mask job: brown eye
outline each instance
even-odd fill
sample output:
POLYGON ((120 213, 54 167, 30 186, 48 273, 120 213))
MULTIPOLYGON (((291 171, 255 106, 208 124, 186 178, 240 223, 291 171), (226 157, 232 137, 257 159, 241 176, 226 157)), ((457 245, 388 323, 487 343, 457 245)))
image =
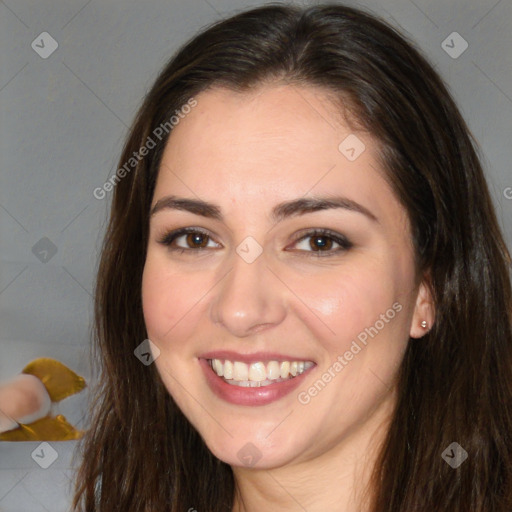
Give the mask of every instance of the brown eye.
POLYGON ((209 242, 214 243, 210 236, 205 232, 197 228, 182 228, 165 234, 158 242, 168 247, 172 251, 186 252, 187 251, 200 251, 207 248, 209 242), (178 245, 177 242, 183 238, 182 245, 178 245))
POLYGON ((196 247, 200 247, 203 248, 207 245, 208 237, 208 236, 201 233, 190 233, 186 235, 186 241, 192 248, 196 247))
POLYGON ((345 236, 338 233, 323 229, 319 229, 308 232, 298 238, 294 244, 299 251, 308 255, 320 257, 326 257, 337 254, 341 252, 346 251, 353 247, 353 244, 345 236), (303 247, 299 247, 301 243, 303 247))
POLYGON ((333 240, 331 238, 324 236, 315 236, 310 238, 310 247, 315 251, 322 251, 331 249, 333 244, 333 240))

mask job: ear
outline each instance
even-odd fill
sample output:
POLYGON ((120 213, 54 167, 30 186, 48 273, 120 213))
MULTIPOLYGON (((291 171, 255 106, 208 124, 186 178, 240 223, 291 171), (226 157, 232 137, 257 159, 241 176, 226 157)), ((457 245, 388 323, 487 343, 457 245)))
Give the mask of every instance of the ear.
POLYGON ((410 330, 410 338, 420 338, 429 332, 435 320, 435 307, 430 282, 430 276, 428 273, 421 283, 419 287, 410 330), (422 327, 422 321, 426 321, 427 325, 426 327, 422 327))

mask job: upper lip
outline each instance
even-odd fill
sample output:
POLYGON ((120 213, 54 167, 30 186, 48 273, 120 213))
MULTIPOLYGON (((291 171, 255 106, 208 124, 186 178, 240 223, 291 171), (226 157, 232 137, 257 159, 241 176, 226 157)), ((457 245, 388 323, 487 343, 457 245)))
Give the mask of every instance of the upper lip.
POLYGON ((200 355, 199 358, 206 359, 220 359, 243 362, 249 364, 256 362, 271 361, 314 361, 308 357, 287 355, 285 354, 273 352, 265 352, 261 351, 248 354, 244 354, 227 350, 221 350, 217 351, 211 351, 200 355))

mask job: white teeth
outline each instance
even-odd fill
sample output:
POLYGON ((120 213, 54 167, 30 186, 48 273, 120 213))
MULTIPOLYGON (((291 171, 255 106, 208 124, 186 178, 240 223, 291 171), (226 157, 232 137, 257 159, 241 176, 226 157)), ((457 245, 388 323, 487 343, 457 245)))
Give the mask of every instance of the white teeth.
POLYGON ((248 365, 242 362, 235 361, 233 365, 233 379, 239 381, 245 381, 249 380, 249 369, 248 365))
POLYGON ((276 361, 270 361, 267 365, 267 376, 269 380, 274 380, 280 378, 280 372, 279 363, 276 361))
POLYGON ((261 361, 251 363, 250 365, 242 362, 216 359, 209 360, 210 365, 215 373, 231 384, 247 387, 263 386, 271 383, 289 379, 301 374, 315 364, 311 361, 285 361, 279 362, 274 360, 270 361, 266 364, 261 361))
POLYGON ((221 362, 217 359, 212 360, 214 372, 215 371, 216 372, 218 376, 223 376, 223 366, 221 362))
POLYGON ((266 380, 266 376, 267 374, 265 366, 262 362, 255 362, 257 363, 252 363, 249 368, 249 380, 252 381, 261 381, 266 380))
POLYGON ((281 363, 280 368, 280 377, 283 378, 287 378, 289 374, 290 368, 290 362, 286 361, 285 361, 281 363))
MULTIPOLYGON (((233 377, 233 363, 230 361, 226 360, 223 366, 223 375, 226 380, 227 379, 232 379, 233 377)), ((222 365, 222 363, 220 360, 216 360, 218 364, 222 365)), ((223 376, 222 375, 218 375, 221 376, 223 376)))

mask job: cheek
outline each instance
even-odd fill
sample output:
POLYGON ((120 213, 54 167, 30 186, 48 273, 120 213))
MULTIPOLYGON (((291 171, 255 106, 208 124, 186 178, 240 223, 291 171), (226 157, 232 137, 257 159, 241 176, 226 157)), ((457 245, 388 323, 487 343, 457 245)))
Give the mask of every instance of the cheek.
POLYGON ((156 278, 156 274, 154 267, 151 263, 151 260, 147 260, 144 268, 142 282, 142 304, 145 323, 150 338, 160 330, 160 325, 162 322, 162 311, 164 308, 162 303, 165 299, 161 284, 156 278))
POLYGON ((143 274, 142 283, 142 298, 143 312, 148 335, 156 340, 163 341, 173 328, 186 313, 188 296, 186 278, 169 272, 164 265, 155 258, 148 255, 143 274))
POLYGON ((367 327, 373 325, 379 318, 381 314, 385 314, 395 301, 395 292, 396 286, 385 271, 376 264, 368 267, 360 266, 340 272, 335 275, 326 275, 323 279, 314 279, 314 285, 307 283, 297 289, 297 294, 315 315, 303 314, 303 322, 309 319, 310 328, 314 330, 318 339, 322 339, 325 347, 330 352, 338 352, 351 343, 354 338, 367 327))

